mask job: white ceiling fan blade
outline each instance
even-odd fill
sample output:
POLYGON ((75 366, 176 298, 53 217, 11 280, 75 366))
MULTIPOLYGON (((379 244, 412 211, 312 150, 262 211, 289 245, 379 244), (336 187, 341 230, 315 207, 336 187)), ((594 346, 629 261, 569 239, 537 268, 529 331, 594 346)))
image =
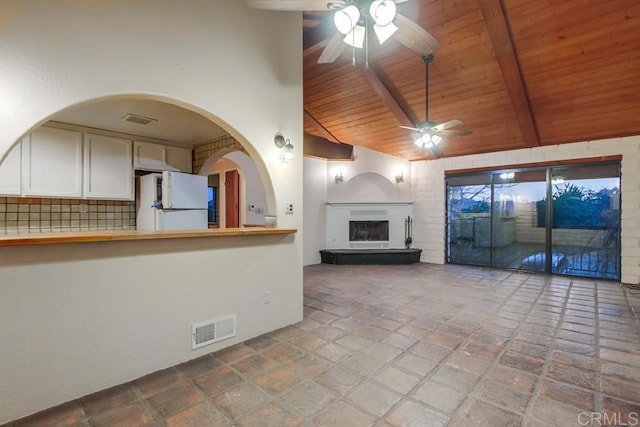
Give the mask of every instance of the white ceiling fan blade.
POLYGON ((464 123, 460 120, 456 119, 448 121, 447 121, 432 127, 432 130, 436 131, 440 131, 443 130, 463 124, 464 123))
POLYGON ((421 132, 421 129, 415 128, 416 127, 401 126, 397 126, 400 128, 407 129, 409 130, 421 132))
POLYGON ((469 135, 473 132, 470 130, 443 130, 439 131, 434 131, 435 134, 444 136, 451 135, 455 135, 462 136, 469 135))
POLYGON ((344 1, 318 0, 247 0, 248 6, 253 8, 284 11, 325 11, 328 9, 327 5, 330 1, 333 3, 344 3, 344 1))
POLYGON ((322 52, 318 60, 319 64, 333 63, 342 53, 347 45, 343 41, 343 35, 340 33, 336 33, 330 39, 327 45, 322 52))
POLYGON ((394 22, 398 26, 398 30, 394 35, 399 42, 409 48, 421 54, 429 54, 435 49, 440 48, 440 44, 437 39, 424 29, 414 22, 398 13, 395 18, 394 22))

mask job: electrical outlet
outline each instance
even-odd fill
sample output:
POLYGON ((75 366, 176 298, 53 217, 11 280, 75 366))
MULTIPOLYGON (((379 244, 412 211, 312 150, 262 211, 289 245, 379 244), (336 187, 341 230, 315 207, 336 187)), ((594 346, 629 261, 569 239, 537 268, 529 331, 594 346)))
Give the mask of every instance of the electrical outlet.
POLYGON ((255 211, 255 209, 256 209, 254 204, 249 204, 248 209, 250 211, 255 211))
POLYGON ((286 202, 285 207, 285 213, 288 214, 293 214, 294 209, 293 205, 294 204, 290 202, 286 202))
POLYGON ((268 291, 264 291, 264 304, 268 304, 271 303, 271 290, 266 290, 268 291))
POLYGON ((255 213, 258 214, 264 214, 264 208, 258 207, 255 208, 255 213))

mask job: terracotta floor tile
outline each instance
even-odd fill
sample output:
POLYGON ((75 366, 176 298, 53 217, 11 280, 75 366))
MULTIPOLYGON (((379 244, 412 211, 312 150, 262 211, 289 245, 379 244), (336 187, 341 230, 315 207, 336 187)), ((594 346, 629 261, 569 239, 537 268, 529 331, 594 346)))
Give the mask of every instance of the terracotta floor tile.
POLYGON ((624 380, 616 376, 602 375, 601 380, 602 390, 605 394, 625 400, 630 400, 640 402, 640 384, 636 382, 624 380))
POLYGON ((181 371, 188 377, 196 377, 210 371, 221 363, 209 355, 205 355, 196 359, 183 363, 176 367, 181 371))
POLYGON ((393 365, 401 369, 418 375, 425 376, 434 369, 436 368, 437 362, 429 360, 410 354, 405 354, 400 356, 394 360, 393 365))
POLYGON ((375 320, 371 325, 375 327, 383 329, 389 331, 389 332, 394 331, 404 325, 403 324, 403 323, 393 320, 386 318, 382 318, 375 320))
POLYGON ((184 386, 178 386, 170 388, 162 392, 156 394, 148 398, 148 402, 164 417, 170 416, 174 414, 204 401, 204 397, 202 393, 189 384, 184 386))
POLYGON ((533 392, 535 386, 538 378, 536 375, 511 368, 498 364, 486 372, 485 379, 491 380, 527 393, 533 392))
POLYGON ((279 341, 274 338, 269 334, 265 334, 252 339, 245 342, 244 344, 249 347, 255 351, 260 351, 278 343, 279 341))
POLYGON ((338 426, 361 427, 365 427, 374 425, 376 419, 369 415, 368 415, 348 404, 344 402, 336 402, 326 411, 320 415, 314 418, 316 424, 321 427, 334 427, 338 426))
POLYGON ((218 409, 211 404, 203 403, 176 414, 166 419, 165 423, 167 427, 201 427, 206 426, 233 427, 234 423, 228 418, 218 409))
POLYGON ((337 398, 326 388, 314 382, 305 382, 299 384, 282 396, 282 400, 288 407, 292 408, 292 411, 298 413, 302 416, 310 416, 316 414, 331 403, 337 398))
POLYGON ((611 424, 621 426, 631 426, 640 424, 640 402, 632 403, 606 396, 602 396, 601 405, 602 409, 602 413, 607 415, 607 419, 612 421, 611 424))
POLYGON ((290 343, 295 346, 304 351, 309 351, 311 352, 327 343, 328 342, 319 337, 311 334, 306 334, 291 340, 290 343))
POLYGON ((84 412, 89 416, 97 414, 120 407, 132 404, 136 399, 136 395, 131 386, 127 384, 119 386, 82 398, 80 401, 84 408, 84 412))
POLYGON ((248 356, 254 354, 253 349, 249 347, 244 344, 237 344, 233 346, 219 351, 213 354, 213 357, 224 363, 235 363, 243 358, 248 356))
POLYGON ((240 373, 251 377, 256 375, 261 372, 276 367, 277 363, 258 354, 254 354, 237 362, 232 365, 234 369, 235 369, 240 373))
POLYGON ((594 390, 596 389, 595 374, 593 371, 584 370, 573 366, 552 362, 548 367, 547 376, 554 379, 582 387, 594 390))
POLYGON ((131 405, 119 407, 110 411, 105 412, 90 418, 90 424, 95 427, 135 427, 150 426, 154 421, 153 417, 149 411, 141 404, 136 403, 131 405))
POLYGON ((495 427, 510 426, 516 427, 521 425, 521 416, 485 402, 477 400, 467 407, 464 413, 464 417, 468 420, 470 425, 489 426, 495 427))
POLYGON ((352 352, 351 350, 345 347, 338 344, 333 343, 329 343, 314 350, 314 354, 335 363, 339 361, 344 358, 352 352))
POLYGON ((481 383, 482 395, 485 399, 496 403, 500 406, 508 408, 523 415, 532 396, 530 393, 523 392, 522 390, 507 386, 502 383, 490 380, 486 380, 481 383))
POLYGON ((473 374, 479 376, 483 375, 486 370, 491 366, 491 362, 485 360, 470 356, 460 352, 457 352, 450 355, 446 361, 446 364, 458 369, 464 370, 473 374))
POLYGON ((278 368, 269 372, 256 377, 252 380, 268 393, 274 395, 280 394, 289 389, 298 383, 299 379, 295 376, 282 368, 278 368))
POLYGON ((536 418, 541 421, 543 426, 550 426, 563 427, 580 425, 578 421, 580 414, 586 412, 582 409, 562 404, 554 400, 537 397, 532 407, 531 413, 536 418))
POLYGON ((287 341, 303 334, 304 333, 300 330, 291 326, 285 327, 272 332, 269 335, 277 340, 282 341, 287 341))
POLYGON ((348 397, 348 401, 367 412, 379 417, 383 416, 389 409, 404 396, 371 380, 366 380, 349 393, 348 397))
POLYGON ((409 374, 391 366, 384 369, 374 377, 375 381, 401 394, 407 394, 418 384, 422 377, 415 375, 409 374))
POLYGON ((339 395, 343 396, 350 392, 354 387, 363 381, 365 377, 354 372, 348 370, 338 365, 317 376, 314 381, 326 387, 339 395))
POLYGON ((258 407, 264 406, 270 402, 271 398, 255 386, 249 383, 242 383, 219 394, 211 399, 216 407, 232 417, 236 418, 258 407))
POLYGON ((240 416, 237 420, 237 425, 241 427, 253 427, 257 426, 264 427, 295 427, 302 426, 305 421, 301 418, 293 415, 285 410, 277 402, 271 402, 265 406, 255 409, 244 415, 240 416))
POLYGON ((472 389, 479 377, 473 374, 454 367, 449 365, 444 365, 437 369, 435 373, 431 376, 431 380, 450 387, 460 391, 467 391, 472 389))
POLYGON ((532 373, 537 374, 541 373, 544 360, 534 357, 525 355, 514 351, 508 350, 500 359, 500 363, 504 365, 512 367, 523 371, 532 373))
POLYGON ((364 351, 352 354, 340 362, 340 365, 364 376, 368 376, 381 369, 386 363, 383 359, 376 357, 375 353, 368 351, 364 351))
POLYGON ((640 369, 640 353, 633 353, 605 348, 600 349, 600 358, 623 365, 627 365, 636 367, 640 369))
POLYGON ((426 337, 424 340, 453 350, 457 349, 464 340, 464 338, 439 331, 437 331, 432 334, 426 337))
POLYGON ((409 400, 405 400, 396 407, 386 419, 388 421, 395 426, 419 426, 419 425, 432 427, 445 426, 449 422, 450 418, 418 403, 409 400))
POLYGON ((465 398, 466 394, 465 393, 439 384, 431 381, 427 381, 415 391, 412 395, 413 398, 445 413, 452 414, 465 398))
POLYGON ((407 349, 416 343, 419 339, 396 333, 391 333, 382 343, 388 344, 394 347, 398 348, 402 350, 406 350, 407 349))
POLYGON ((449 355, 452 351, 451 349, 432 343, 422 340, 417 343, 409 349, 410 352, 421 357, 432 360, 437 362, 441 361, 449 355))
POLYGON ((75 402, 64 404, 28 417, 10 425, 13 427, 38 427, 81 426, 81 419, 85 417, 81 407, 75 402))
POLYGON ((594 408, 594 392, 584 389, 575 387, 566 383, 561 382, 549 379, 544 379, 539 389, 538 394, 546 398, 568 405, 574 406, 591 412, 594 408))
POLYGON ((300 379, 303 380, 314 376, 327 369, 328 365, 319 359, 305 354, 304 356, 284 364, 283 367, 300 379))
POLYGON ((368 338, 362 336, 356 335, 353 332, 335 341, 336 343, 348 348, 352 350, 359 350, 371 346, 375 341, 368 338))
POLYGON ((346 331, 344 331, 338 328, 330 326, 321 326, 313 331, 313 334, 328 342, 331 342, 345 335, 346 335, 346 331))
POLYGON ((578 367, 579 368, 592 371, 595 370, 595 358, 578 354, 572 353, 567 352, 559 350, 553 350, 551 357, 552 362, 557 364, 561 364, 578 367))
POLYGON ((184 374, 175 368, 170 368, 146 376, 136 380, 134 383, 142 393, 148 396, 152 395, 173 386, 186 384, 186 378, 184 374))
POLYGON ((266 356, 280 363, 285 363, 300 358, 304 353, 299 349, 292 346, 288 344, 277 344, 267 349, 262 351, 261 354, 266 356))
POLYGON ((230 368, 226 366, 219 366, 208 373, 197 377, 193 382, 209 396, 214 396, 229 388, 239 384, 243 382, 243 379, 230 368))

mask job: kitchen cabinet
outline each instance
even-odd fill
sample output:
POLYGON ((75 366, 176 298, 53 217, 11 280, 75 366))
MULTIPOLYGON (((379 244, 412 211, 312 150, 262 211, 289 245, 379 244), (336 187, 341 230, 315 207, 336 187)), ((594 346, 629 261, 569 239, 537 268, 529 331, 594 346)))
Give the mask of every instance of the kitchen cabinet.
POLYGON ((22 196, 36 196, 70 198, 82 198, 82 132, 52 128, 42 127, 33 131, 22 140, 22 196))
POLYGON ((132 160, 132 141, 123 139, 93 134, 85 134, 84 149, 83 197, 89 199, 103 199, 134 200, 134 186, 132 160))
POLYGON ((192 173, 192 150, 188 149, 170 146, 166 146, 166 160, 167 170, 178 171, 188 173, 192 173))
POLYGON ((137 141, 134 141, 133 145, 134 149, 134 155, 133 164, 135 169, 150 170, 159 171, 164 170, 165 164, 165 146, 160 144, 156 144, 137 141))
POLYGON ((133 164, 135 169, 155 171, 160 171, 167 170, 191 173, 192 169, 191 162, 192 150, 178 147, 163 145, 138 141, 134 141, 134 155, 133 164))
POLYGON ((7 195, 12 196, 21 194, 21 144, 19 143, 12 147, 5 158, 0 165, 0 195, 7 195))

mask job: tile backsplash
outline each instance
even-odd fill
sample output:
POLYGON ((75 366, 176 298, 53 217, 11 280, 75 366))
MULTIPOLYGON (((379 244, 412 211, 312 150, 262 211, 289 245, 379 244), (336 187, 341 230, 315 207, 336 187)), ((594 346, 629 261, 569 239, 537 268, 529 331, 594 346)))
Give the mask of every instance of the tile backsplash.
POLYGON ((17 234, 114 230, 135 230, 135 201, 129 201, 32 198, 12 197, 0 197, 0 235, 7 234, 17 234))

